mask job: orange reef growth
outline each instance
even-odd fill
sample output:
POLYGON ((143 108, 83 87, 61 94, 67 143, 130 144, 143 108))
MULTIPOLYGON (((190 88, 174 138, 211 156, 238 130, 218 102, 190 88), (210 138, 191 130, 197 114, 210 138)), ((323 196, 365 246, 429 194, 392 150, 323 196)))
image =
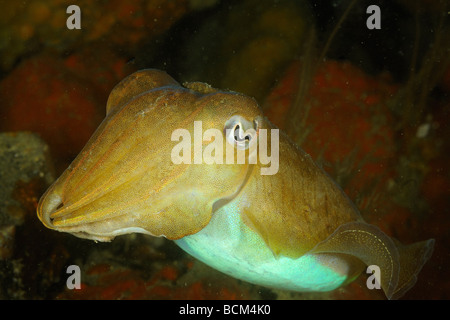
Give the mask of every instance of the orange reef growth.
POLYGON ((103 118, 105 112, 104 107, 107 94, 120 78, 125 77, 125 60, 116 57, 107 50, 97 50, 87 49, 69 56, 65 61, 58 57, 50 54, 43 54, 24 61, 5 78, 0 84, 0 94, 3 98, 0 102, 1 115, 0 120, 0 130, 5 131, 30 131, 38 133, 50 146, 50 150, 55 159, 63 161, 63 168, 79 152, 103 118), (111 57, 103 62, 104 57, 111 57))
POLYGON ((169 264, 161 267, 150 275, 146 275, 136 270, 124 267, 114 267, 108 264, 99 264, 92 267, 87 271, 83 281, 79 290, 66 290, 57 297, 57 299, 111 299, 115 300, 120 299, 128 300, 135 299, 141 300, 148 299, 181 299, 194 300, 217 299, 235 300, 236 299, 248 299, 251 297, 235 284, 237 283, 234 279, 229 283, 225 284, 221 282, 215 283, 208 282, 197 278, 198 280, 182 284, 177 283, 181 271, 179 267, 169 264))
POLYGON ((390 169, 396 150, 394 139, 394 120, 389 111, 387 103, 397 90, 397 86, 381 78, 372 77, 347 62, 327 61, 317 68, 305 97, 299 104, 295 100, 300 81, 301 64, 297 62, 292 64, 282 79, 267 97, 264 106, 267 117, 284 130, 330 173, 353 199, 359 196, 365 188, 373 191, 375 187, 385 184, 392 174, 390 169))

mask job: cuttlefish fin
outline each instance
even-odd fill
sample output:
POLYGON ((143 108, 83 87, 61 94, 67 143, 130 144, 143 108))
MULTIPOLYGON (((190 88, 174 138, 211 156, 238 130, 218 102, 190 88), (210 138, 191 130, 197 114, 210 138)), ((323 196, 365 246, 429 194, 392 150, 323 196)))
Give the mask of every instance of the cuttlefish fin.
POLYGON ((375 226, 362 222, 350 222, 340 226, 326 239, 315 246, 309 253, 335 253, 351 255, 359 259, 365 264, 369 266, 375 265, 379 267, 380 273, 380 277, 379 282, 388 299, 397 299, 413 286, 417 278, 417 274, 421 269, 423 265, 430 257, 434 246, 434 240, 419 242, 405 246, 388 236, 375 226))
POLYGON ((417 275, 421 270, 423 266, 431 256, 434 248, 435 239, 431 239, 424 241, 418 242, 408 245, 403 245, 397 239, 391 238, 397 247, 400 259, 400 270, 398 284, 391 299, 398 299, 412 287, 413 287, 417 280, 417 275))
POLYGON ((111 92, 108 99, 106 109, 106 114, 108 114, 124 105, 141 94, 155 88, 173 85, 178 86, 180 84, 166 73, 166 72, 154 69, 144 69, 128 76, 115 86, 111 92))

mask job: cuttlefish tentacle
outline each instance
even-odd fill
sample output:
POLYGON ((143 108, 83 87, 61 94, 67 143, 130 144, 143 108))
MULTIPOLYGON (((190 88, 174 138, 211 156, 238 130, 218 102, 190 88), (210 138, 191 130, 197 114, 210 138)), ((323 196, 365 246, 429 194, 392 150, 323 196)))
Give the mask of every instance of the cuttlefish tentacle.
MULTIPOLYGON (((100 198, 108 193, 113 192, 116 188, 120 188, 123 184, 128 183, 133 180, 139 179, 146 174, 147 168, 138 168, 138 161, 131 156, 136 153, 132 152, 137 148, 141 148, 144 143, 148 148, 157 150, 153 153, 153 157, 158 157, 162 150, 147 141, 150 137, 139 138, 137 141, 124 141, 122 135, 126 137, 127 129, 120 133, 117 139, 100 158, 96 159, 92 164, 89 169, 80 174, 80 177, 73 177, 74 181, 79 178, 78 182, 73 184, 70 189, 67 189, 62 193, 71 194, 73 198, 78 199, 76 203, 68 203, 62 208, 54 212, 49 216, 54 219, 60 217, 69 212, 73 213, 87 204, 100 198), (101 167, 107 167, 110 165, 107 161, 116 163, 117 170, 110 172, 106 170, 101 170, 101 167), (124 142, 129 147, 125 149, 120 147, 124 142)), ((87 167, 81 160, 80 165, 87 167)), ((174 169, 180 169, 180 167, 174 169)))
MULTIPOLYGON (((165 72, 156 70, 145 70, 131 75, 121 81, 112 91, 108 99, 106 109, 108 118, 103 121, 90 140, 92 143, 88 144, 81 152, 79 157, 83 155, 81 159, 77 163, 78 166, 89 156, 92 150, 96 148, 99 143, 106 144, 115 144, 122 149, 127 146, 127 141, 119 139, 122 135, 126 138, 126 133, 140 118, 127 116, 128 108, 121 111, 125 114, 114 117, 110 115, 113 111, 118 112, 122 106, 137 98, 141 94, 147 92, 152 89, 172 85, 178 85, 178 83, 165 72), (113 137, 109 140, 104 135, 108 133, 108 127, 113 127, 116 126, 121 126, 122 132, 119 132, 119 137, 113 137), (117 124, 116 121, 128 120, 128 123, 123 123, 117 124)), ((67 181, 71 179, 71 175, 78 169, 72 164, 71 167, 66 171, 69 176, 66 179, 67 181)), ((78 190, 79 183, 73 183, 74 189, 78 190)), ((136 101, 135 105, 141 106, 144 104, 136 101)), ((154 103, 146 105, 150 108, 154 107, 154 103)), ((109 149, 106 155, 114 155, 109 149)), ((63 194, 70 193, 74 190, 68 191, 64 190, 63 194)), ((162 121, 159 125, 163 125, 162 121)), ((158 126, 156 122, 155 126, 158 126)))
MULTIPOLYGON (((165 73, 154 70, 146 70, 128 77, 114 89, 108 101, 108 115, 83 150, 71 165, 46 193, 38 207, 38 217, 50 228, 101 241, 109 240, 122 233, 139 232, 175 239, 197 232, 207 224, 211 216, 214 203, 219 199, 225 198, 238 190, 245 177, 248 166, 224 166, 232 169, 235 174, 233 180, 225 176, 219 179, 212 173, 205 175, 201 166, 176 165, 172 162, 170 149, 161 147, 172 145, 171 136, 174 130, 185 127, 189 128, 192 137, 193 121, 204 112, 204 107, 211 104, 207 95, 200 96, 198 92, 182 87, 165 73), (210 178, 208 187, 196 177, 200 174, 210 178), (164 201, 155 201, 155 196, 164 198, 164 201)), ((225 104, 227 100, 241 100, 241 95, 223 96, 218 103, 225 104)))
POLYGON ((404 246, 375 227, 364 222, 355 206, 336 183, 302 150, 280 131, 279 140, 272 140, 278 131, 264 116, 255 100, 237 93, 218 90, 200 82, 186 83, 183 87, 164 72, 148 69, 129 75, 113 89, 107 103, 107 116, 81 152, 69 167, 41 198, 37 209, 39 219, 49 228, 98 241, 109 241, 118 235, 136 232, 165 237, 175 241, 181 248, 213 267, 237 278, 261 285, 299 291, 330 291, 351 281, 362 271, 364 265, 377 265, 381 272, 379 281, 388 298, 398 298, 415 283, 418 273, 431 254, 435 241, 430 240, 404 246), (270 165, 261 163, 261 155, 249 147, 245 152, 246 161, 242 164, 228 163, 227 153, 214 148, 215 161, 209 165, 194 158, 208 149, 211 141, 222 142, 223 151, 230 146, 232 151, 251 145, 263 146, 263 130, 267 130, 267 156, 275 145, 279 153, 275 173, 267 175, 260 174, 270 165), (203 131, 215 129, 213 139, 203 142, 203 132, 197 133, 195 127, 200 122, 203 131), (183 161, 175 164, 172 153, 175 145, 182 145, 183 161), (246 134, 248 128, 254 133, 246 134))
MULTIPOLYGON (((53 224, 68 227, 78 223, 78 220, 85 220, 89 214, 93 216, 97 215, 101 218, 108 218, 107 211, 110 216, 119 214, 120 205, 113 208, 106 206, 107 209, 95 210, 88 207, 89 204, 107 194, 111 196, 116 188, 125 183, 129 183, 145 174, 149 168, 148 166, 140 166, 136 158, 140 154, 132 151, 138 148, 142 148, 143 144, 150 150, 157 150, 150 154, 149 163, 157 166, 158 153, 162 152, 155 143, 150 143, 154 140, 151 136, 139 134, 148 124, 143 121, 143 117, 125 117, 121 114, 134 113, 142 109, 133 111, 124 108, 107 121, 103 122, 104 127, 101 126, 91 140, 92 144, 87 145, 80 155, 67 171, 67 177, 62 176, 60 180, 67 182, 52 191, 60 195, 60 201, 66 205, 50 214, 53 224), (77 202, 69 201, 64 196, 70 194, 77 202), (112 165, 116 170, 108 170, 112 165), (101 142, 103 148, 98 148, 101 142), (119 179, 112 179, 118 175, 119 179), (115 128, 123 130, 113 130, 115 128), (67 181, 72 181, 69 185, 67 181)), ((151 101, 146 104, 145 97, 137 97, 135 102, 139 105, 148 104, 147 112, 159 113, 161 110, 155 110, 151 101)), ((159 129, 164 125, 155 123, 154 128, 159 129)), ((161 117, 163 121, 168 120, 163 113, 161 117)), ((178 170, 183 167, 178 166, 172 170, 178 170)), ((125 206, 131 206, 127 202, 125 206)), ((147 194, 151 194, 149 189, 147 194)), ((111 201, 106 201, 107 205, 111 201)), ((156 98, 161 97, 157 94, 156 98)), ((46 204, 45 200, 42 205, 46 204)))

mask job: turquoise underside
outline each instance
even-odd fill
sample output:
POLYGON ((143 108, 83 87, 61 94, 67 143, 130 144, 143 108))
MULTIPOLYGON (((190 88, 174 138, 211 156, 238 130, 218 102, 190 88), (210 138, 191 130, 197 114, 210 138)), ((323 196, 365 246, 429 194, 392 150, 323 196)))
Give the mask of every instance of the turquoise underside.
POLYGON ((336 289, 343 284, 347 278, 345 272, 348 268, 345 261, 331 255, 313 255, 307 254, 297 259, 293 259, 281 256, 276 258, 259 235, 242 223, 236 202, 232 202, 215 213, 209 224, 199 232, 175 241, 183 250, 212 267, 231 276, 245 281, 263 286, 298 291, 328 291, 336 289), (336 273, 335 268, 341 270, 336 273))

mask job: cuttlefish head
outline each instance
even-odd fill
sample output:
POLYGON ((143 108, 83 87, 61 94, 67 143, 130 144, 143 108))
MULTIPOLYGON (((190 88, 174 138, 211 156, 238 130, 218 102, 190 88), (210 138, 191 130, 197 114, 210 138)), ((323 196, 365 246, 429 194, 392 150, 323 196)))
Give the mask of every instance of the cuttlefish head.
POLYGON ((118 235, 135 232, 176 239, 195 233, 206 226, 215 210, 235 196, 245 184, 252 170, 252 165, 247 161, 237 165, 237 151, 233 156, 236 162, 230 163, 226 150, 244 150, 246 159, 253 157, 254 148, 250 147, 257 138, 259 129, 267 125, 255 100, 236 93, 219 91, 203 83, 190 83, 182 86, 164 72, 153 70, 144 70, 131 75, 118 84, 111 93, 107 105, 107 116, 81 152, 69 167, 41 198, 37 209, 39 218, 47 228, 98 241, 109 241, 118 235))

